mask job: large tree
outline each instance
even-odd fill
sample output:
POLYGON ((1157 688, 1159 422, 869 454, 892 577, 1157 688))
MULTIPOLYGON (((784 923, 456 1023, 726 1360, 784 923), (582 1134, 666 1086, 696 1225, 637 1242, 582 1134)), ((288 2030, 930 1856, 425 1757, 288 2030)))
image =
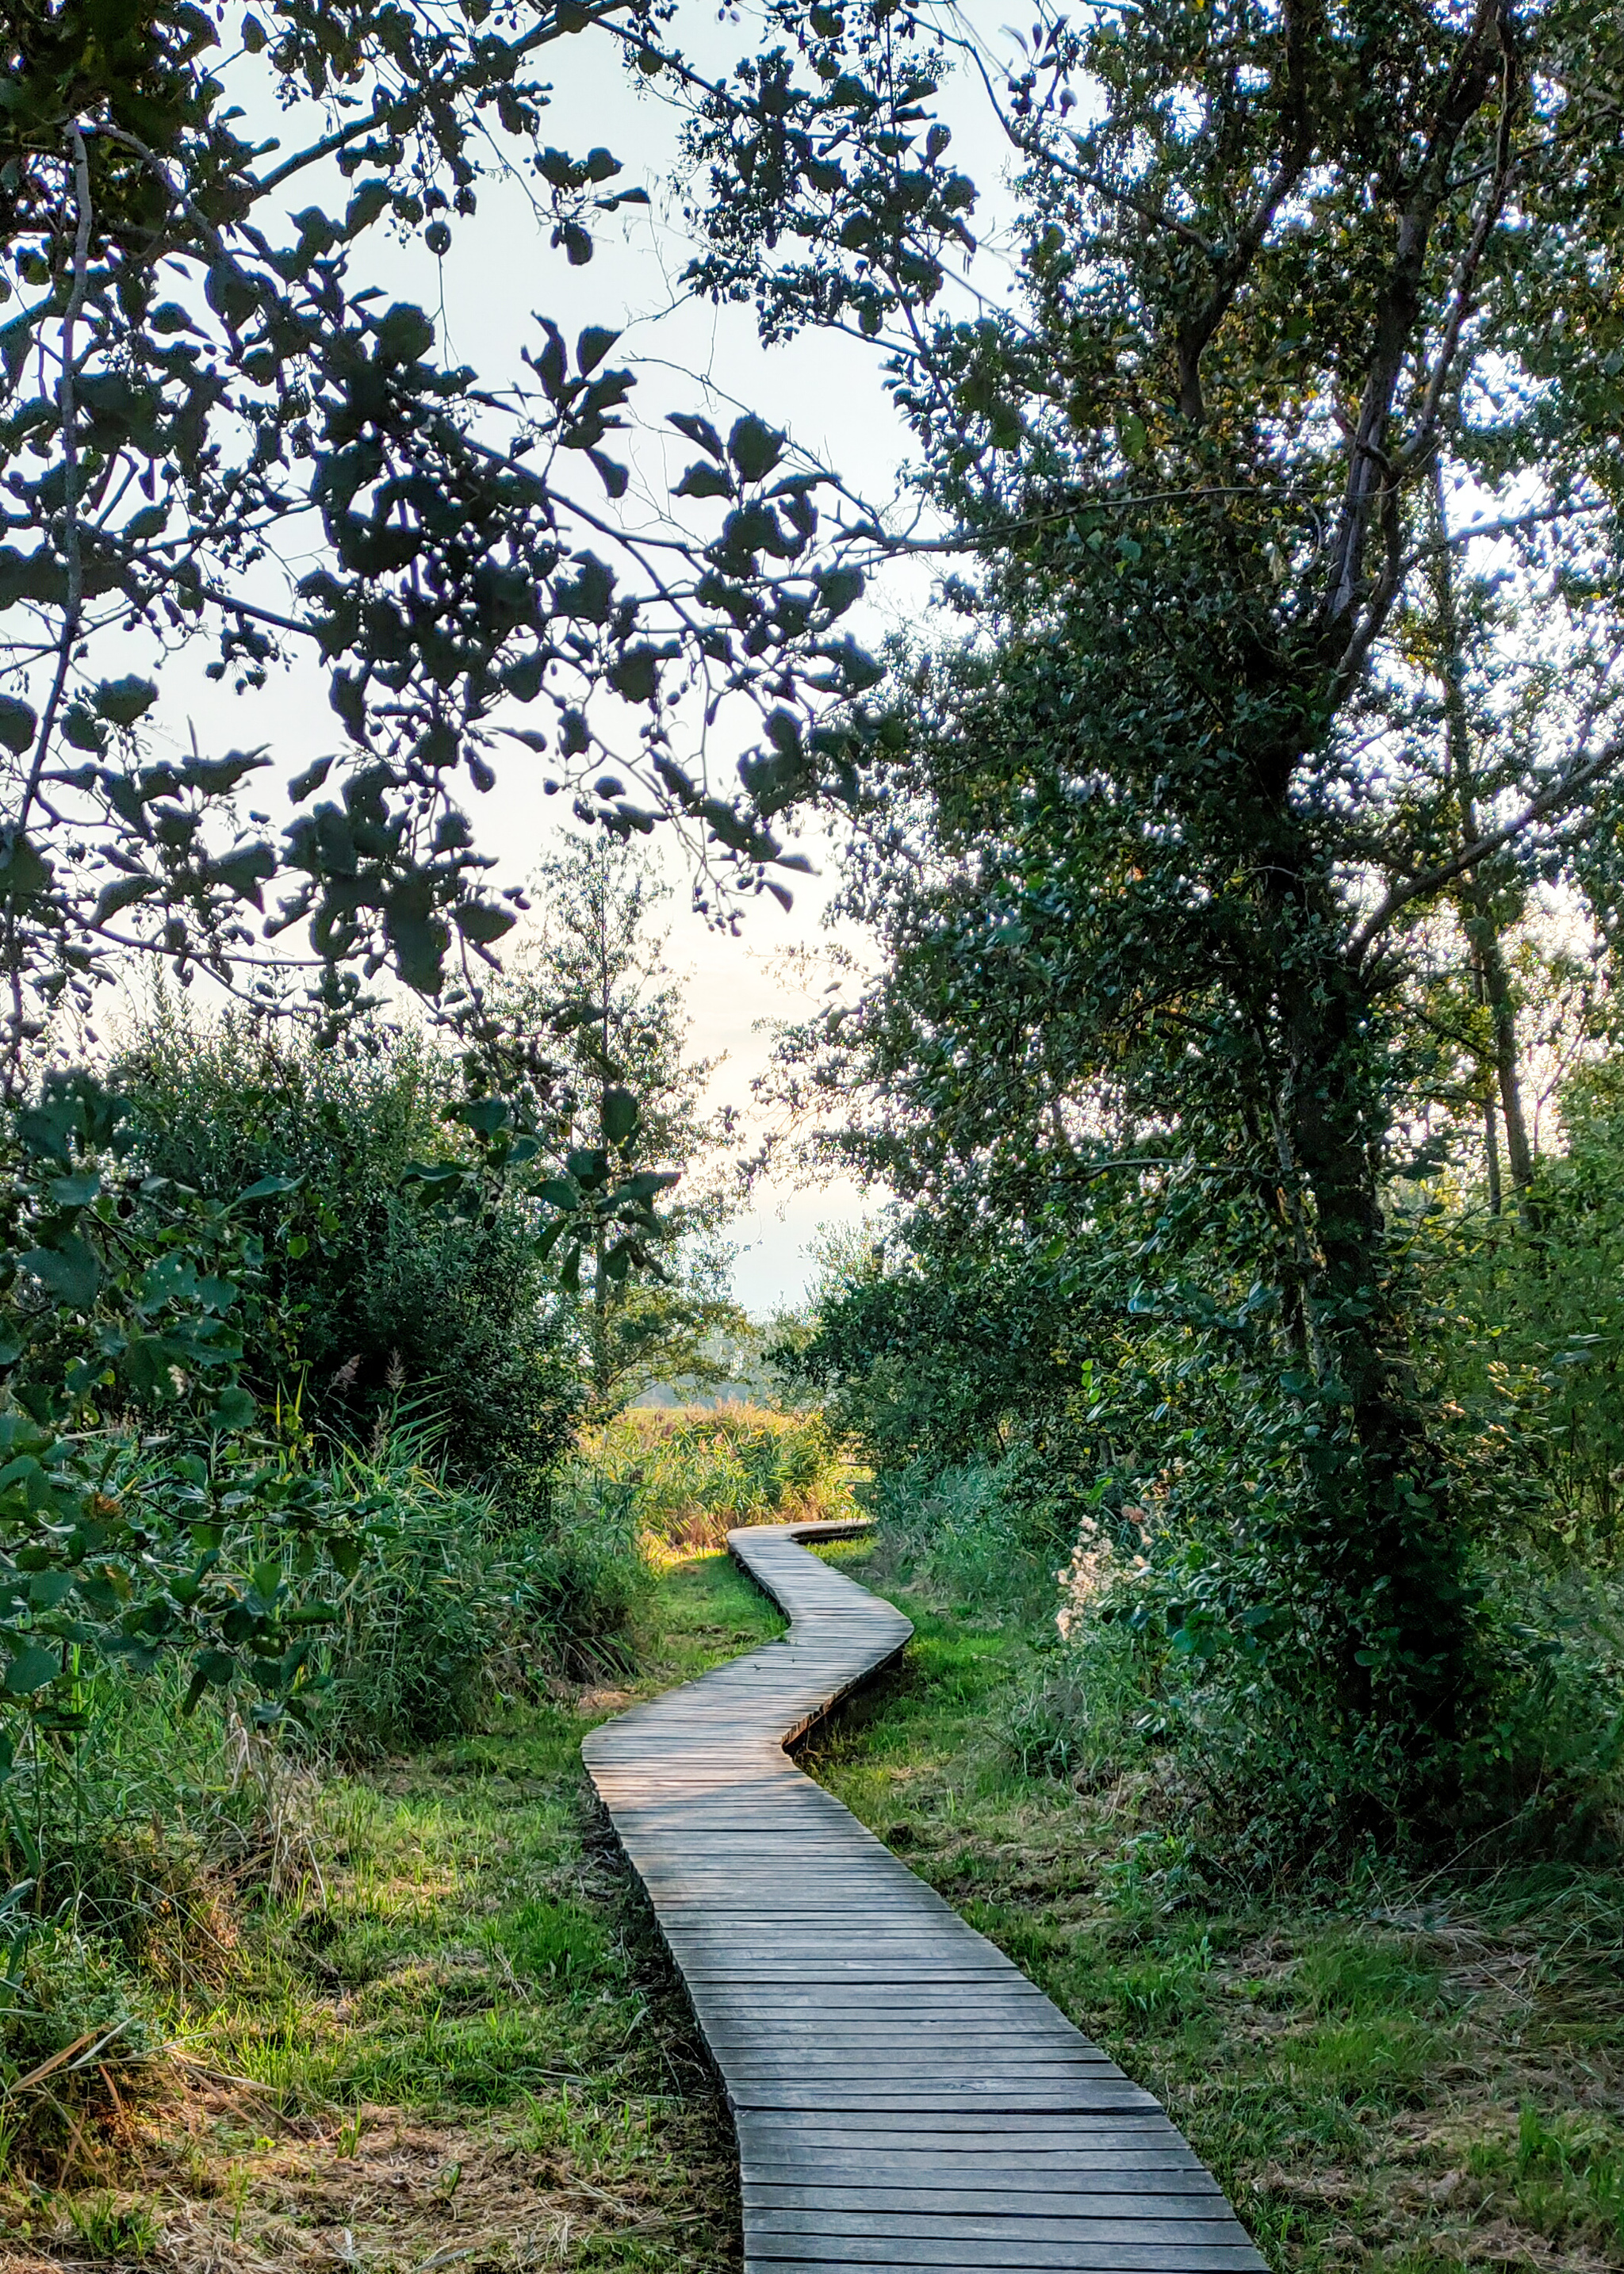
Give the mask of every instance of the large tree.
POLYGON ((1604 901, 1617 868, 1619 534, 1624 54, 1608 21, 1582 6, 1182 0, 1040 20, 997 62, 952 10, 785 4, 777 47, 697 100, 694 151, 710 169, 700 283, 756 304, 770 335, 833 323, 880 341, 913 434, 967 636, 909 660, 896 765, 876 778, 861 896, 888 931, 906 981, 870 1000, 866 1038, 909 1143, 1035 1209, 1110 1172, 1170 1179, 1166 1226, 1143 1250, 1134 1304, 1193 1316, 1191 1189, 1241 1269, 1240 1305, 1210 1319, 1275 1381, 1297 1487, 1252 1522, 1241 1463, 1232 1525, 1264 1547, 1220 1608, 1236 1643, 1275 1630, 1318 1665, 1334 1714, 1450 1737, 1481 1680, 1459 1508, 1412 1367, 1401 1263, 1384 1207, 1412 1066, 1401 1005, 1414 930, 1452 900, 1474 945, 1499 1050, 1507 1034, 1492 922, 1529 881, 1575 862, 1604 901), (1487 767, 1469 753, 1445 561, 1498 567, 1542 603, 1541 637, 1563 663, 1528 732, 1499 732, 1487 767), (983 90, 1012 156, 1014 282, 956 315, 948 263, 969 237, 939 91, 955 60, 983 90), (1423 613, 1438 633, 1430 665, 1405 644, 1423 613))

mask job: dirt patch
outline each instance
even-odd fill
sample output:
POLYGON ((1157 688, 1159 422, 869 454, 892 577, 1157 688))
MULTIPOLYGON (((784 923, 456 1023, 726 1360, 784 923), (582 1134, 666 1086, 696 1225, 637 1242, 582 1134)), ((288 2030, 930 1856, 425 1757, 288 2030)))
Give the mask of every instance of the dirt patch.
POLYGON ((15 2189, 4 2212, 0 2274, 142 2264, 186 2274, 337 2274, 337 2270, 397 2270, 569 2268, 607 2238, 668 2240, 661 2263, 716 2268, 732 2255, 705 2212, 666 2210, 673 2163, 691 2171, 706 2149, 677 2104, 626 2102, 616 2110, 616 2166, 606 2181, 599 2127, 578 2160, 569 2142, 569 2104, 538 2109, 527 2125, 494 2119, 484 2125, 425 2120, 381 2107, 362 2107, 337 2121, 255 2133, 263 2108, 200 2090, 145 2114, 125 2134, 118 2159, 123 2183, 72 2190, 15 2189), (691 2229, 694 2255, 681 2247, 691 2229))

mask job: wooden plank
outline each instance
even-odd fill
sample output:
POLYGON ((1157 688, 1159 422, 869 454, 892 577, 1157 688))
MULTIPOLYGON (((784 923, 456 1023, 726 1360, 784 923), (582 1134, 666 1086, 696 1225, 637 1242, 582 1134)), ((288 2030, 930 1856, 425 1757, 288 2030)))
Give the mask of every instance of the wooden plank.
POLYGON ((914 2246, 929 2241, 1062 2244, 1086 2248, 1107 2243, 1148 2247, 1162 2242, 1188 2248, 1226 2247, 1233 2222, 1221 2200, 1216 2214, 1170 2217, 1155 2211, 1143 2218, 1092 2215, 1073 2207, 1001 2205, 993 2212, 915 2207, 896 2211, 869 2208, 754 2206, 752 2233, 757 2248, 779 2237, 813 2237, 821 2241, 888 2239, 914 2246))
POLYGON ((844 2144, 831 2135, 756 2149, 743 2159, 746 2186, 802 2187, 808 2186, 915 2186, 923 2179, 941 2179, 941 2186, 979 2186, 1008 2172, 1027 2172, 1033 2182, 1067 2193, 1108 2186, 1175 2187, 1217 2193, 1217 2181, 1180 2142, 1159 2150, 1102 2142, 1082 2150, 1070 2138, 1031 2144, 1009 2136, 995 2148, 969 2140, 903 2132, 903 2148, 864 2129, 844 2144))
POLYGON ((760 1528, 733 1534, 729 1546, 791 1616, 789 1636, 595 1729, 583 1748, 590 1772, 687 1986, 739 2131, 746 2266, 767 2274, 827 2274, 880 2265, 898 2274, 975 2274, 993 2269, 1068 2268, 1099 2274, 1250 2274, 1263 2263, 1212 2180, 1149 2095, 1132 2083, 1011 1964, 785 1756, 782 1744, 902 1648, 910 1630, 903 1616, 804 1551, 816 1525, 760 1528))
MULTIPOLYGON (((1025 2210, 1018 2195, 995 2186, 820 2185, 754 2180, 744 2183, 745 2205, 765 2211, 903 2215, 926 2222, 948 2215, 956 2219, 976 2215, 1019 2218, 1025 2210)), ((1183 2194, 1167 2187, 1159 2175, 1149 2193, 1082 2191, 1043 2197, 1033 2216, 1131 2222, 1137 2233, 1144 2221, 1227 2219, 1227 2208, 1212 2182, 1202 2186, 1197 2176, 1183 2194)))
POLYGON ((1172 2245, 1031 2246, 1029 2251, 1015 2241, 1004 2246, 974 2243, 945 2246, 939 2254, 930 2245, 909 2246, 907 2256, 901 2256, 889 2240, 872 2247, 833 2243, 810 2256, 806 2249, 781 2248, 770 2239, 760 2247, 747 2245, 745 2274, 845 2274, 846 2270, 882 2266, 891 2274, 1032 2274, 1039 2269, 1064 2269, 1064 2274, 1269 2274, 1265 2261, 1251 2245, 1232 2250, 1172 2245))

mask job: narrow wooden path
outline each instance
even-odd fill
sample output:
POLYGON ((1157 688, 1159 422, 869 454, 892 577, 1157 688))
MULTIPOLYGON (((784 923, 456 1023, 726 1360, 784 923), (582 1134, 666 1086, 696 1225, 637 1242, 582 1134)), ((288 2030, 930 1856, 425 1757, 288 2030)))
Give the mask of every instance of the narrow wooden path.
POLYGON ((984 2274, 984 2270, 1089 2269, 1091 2274, 1188 2274, 1262 2269, 1263 2263, 1212 2179, 1154 2101, 1082 2037, 1042 1993, 785 1755, 783 1745, 903 1648, 912 1630, 903 1615, 797 1544, 854 1527, 812 1524, 735 1531, 730 1549, 793 1621, 787 1637, 604 1724, 585 1741, 586 1764, 684 1977, 738 2128, 748 2274, 830 2274, 830 2270, 882 2267, 901 2274, 984 2274))

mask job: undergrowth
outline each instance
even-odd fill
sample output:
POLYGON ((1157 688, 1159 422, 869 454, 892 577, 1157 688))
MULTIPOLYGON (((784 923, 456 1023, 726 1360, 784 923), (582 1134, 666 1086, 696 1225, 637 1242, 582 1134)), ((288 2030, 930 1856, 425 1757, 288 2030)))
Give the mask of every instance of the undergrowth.
POLYGON ((781 1412, 745 1403, 728 1403, 711 1408, 631 1408, 582 1434, 580 1462, 567 1476, 560 1495, 567 1502, 571 1493, 592 1506, 623 1514, 657 1547, 687 1551, 719 1547, 731 1527, 770 1518, 841 1517, 852 1512, 851 1488, 856 1476, 845 1449, 817 1412, 781 1412))
POLYGON ((487 1698, 483 1727, 378 1766, 321 1775, 255 1748, 240 1730, 178 1720, 156 1690, 102 1761, 81 1749, 53 1771, 79 1779, 83 1824, 107 1827, 115 1782, 130 1809, 162 1792, 164 1773, 191 1794, 184 1823, 145 1827, 147 1849, 175 1875, 183 1851, 192 1877, 167 1889, 84 1846, 54 1852, 50 1917, 27 1936, 2 2022, 0 2219, 13 2263, 92 2257, 173 2266, 309 2267, 313 2255, 351 2266, 555 2264, 572 2269, 722 2270, 738 2264, 731 2138, 669 1972, 584 1780, 580 1737, 602 1715, 766 1639, 782 1622, 724 1558, 698 1557, 638 1592, 627 1612, 624 1687, 586 1687, 556 1675, 529 1700, 487 1698), (80 2062, 74 2044, 88 2030, 94 2059, 80 2062))
POLYGON ((1279 2274, 1422 2274, 1515 2265, 1570 2274, 1624 2263, 1624 1874, 1573 1864, 1490 1869, 1467 1856, 1424 1878, 1370 1856, 1349 1870, 1288 1884, 1243 1872, 1202 1840, 1197 1800, 1134 1704, 1134 1668, 1121 1655, 1064 1652, 1023 1622, 867 1541, 822 1551, 903 1607, 917 1630, 899 1672, 826 1728, 804 1764, 1164 2103, 1217 2174, 1279 2274))

